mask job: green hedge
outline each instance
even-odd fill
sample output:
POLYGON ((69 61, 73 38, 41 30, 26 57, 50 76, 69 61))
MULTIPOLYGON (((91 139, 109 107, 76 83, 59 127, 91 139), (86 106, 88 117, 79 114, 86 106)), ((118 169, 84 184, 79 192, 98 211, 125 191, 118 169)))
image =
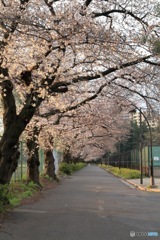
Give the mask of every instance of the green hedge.
POLYGON ((64 162, 63 161, 60 165, 59 170, 60 174, 63 174, 70 175, 74 172, 77 171, 86 166, 86 164, 84 163, 78 163, 74 164, 74 163, 69 164, 64 162))

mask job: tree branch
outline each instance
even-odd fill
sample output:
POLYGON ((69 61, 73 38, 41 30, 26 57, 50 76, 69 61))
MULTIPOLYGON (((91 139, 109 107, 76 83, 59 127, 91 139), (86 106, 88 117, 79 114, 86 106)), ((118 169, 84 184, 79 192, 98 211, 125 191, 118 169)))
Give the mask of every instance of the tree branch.
POLYGON ((53 3, 56 1, 52 0, 53 1, 44 0, 45 3, 48 7, 52 15, 55 16, 56 15, 53 7, 53 3))
POLYGON ((98 74, 93 75, 81 76, 77 77, 72 79, 72 81, 67 83, 68 82, 63 82, 63 84, 65 83, 67 87, 68 86, 72 84, 72 83, 76 83, 80 82, 93 80, 104 77, 109 74, 121 69, 127 68, 128 67, 133 66, 145 61, 146 60, 152 57, 152 55, 150 55, 140 58, 137 59, 129 62, 123 63, 111 68, 106 69, 108 70, 103 71, 98 74))
POLYGON ((147 60, 144 61, 144 62, 149 64, 152 65, 156 66, 160 66, 160 62, 158 63, 159 62, 154 62, 147 60))
POLYGON ((1 74, 6 77, 10 76, 9 75, 8 68, 4 68, 0 66, 0 74, 1 74))
POLYGON ((114 82, 113 84, 122 88, 123 89, 125 89, 129 91, 130 92, 134 93, 138 95, 146 101, 146 99, 149 99, 154 100, 158 102, 159 100, 158 99, 154 97, 150 97, 146 95, 144 95, 139 92, 128 87, 121 84, 117 83, 114 82))
POLYGON ((85 6, 88 7, 89 5, 92 1, 93 0, 86 0, 85 2, 85 6))
POLYGON ((16 106, 14 97, 12 92, 13 90, 13 85, 11 81, 10 80, 6 80, 4 81, 3 81, 1 85, 2 85, 2 94, 1 92, 3 107, 3 119, 4 129, 8 128, 13 120, 16 118, 16 106))
MULTIPOLYGON (((108 83, 106 83, 101 86, 100 87, 96 93, 82 101, 77 104, 73 106, 68 107, 64 110, 63 111, 59 109, 54 109, 47 113, 39 115, 41 116, 39 117, 49 117, 59 113, 63 113, 62 114, 67 112, 70 111, 75 110, 87 103, 95 99, 96 99, 106 86, 108 86, 108 83)), ((115 77, 111 80, 109 81, 114 81, 117 77, 115 77)))
POLYGON ((114 9, 112 10, 100 13, 93 12, 93 17, 99 17, 101 16, 110 17, 109 15, 113 13, 121 13, 129 15, 138 21, 146 25, 147 27, 148 25, 148 23, 143 20, 142 19, 144 18, 140 18, 137 16, 132 12, 125 9, 122 10, 118 9, 114 9))

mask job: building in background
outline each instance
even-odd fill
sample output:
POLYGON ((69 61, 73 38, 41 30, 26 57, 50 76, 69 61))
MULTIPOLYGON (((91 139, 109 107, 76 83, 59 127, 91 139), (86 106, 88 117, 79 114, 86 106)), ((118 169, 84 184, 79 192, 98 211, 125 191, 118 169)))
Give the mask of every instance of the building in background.
MULTIPOLYGON (((145 115, 151 128, 155 128, 157 127, 159 122, 160 116, 159 114, 152 114, 150 110, 148 109, 142 109, 140 110, 144 113, 142 114, 141 115, 142 122, 145 122, 146 120, 144 116, 145 115)), ((134 122, 136 122, 139 127, 140 123, 140 111, 136 110, 138 109, 134 109, 130 111, 129 114, 129 119, 134 122)))

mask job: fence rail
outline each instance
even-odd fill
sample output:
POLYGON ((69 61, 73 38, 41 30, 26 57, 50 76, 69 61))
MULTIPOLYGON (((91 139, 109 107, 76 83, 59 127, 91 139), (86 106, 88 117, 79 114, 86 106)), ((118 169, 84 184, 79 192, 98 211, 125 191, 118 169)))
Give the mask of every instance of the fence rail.
MULTIPOLYGON (((11 181, 21 181, 26 179, 27 175, 27 165, 28 153, 27 149, 26 144, 24 141, 20 141, 19 149, 20 153, 20 157, 18 161, 18 165, 16 171, 13 173, 11 181)), ((63 153, 58 151, 55 148, 53 151, 53 154, 55 162, 54 161, 55 167, 55 171, 56 175, 58 172, 58 168, 61 161, 62 163, 63 159, 63 153)), ((39 160, 40 164, 39 168, 39 172, 41 175, 44 171, 44 151, 41 147, 39 150, 39 160)))
MULTIPOLYGON (((107 164, 117 167, 127 168, 140 170, 140 163, 142 158, 142 166, 143 174, 147 176, 151 175, 150 174, 151 160, 151 150, 150 146, 145 146, 146 147, 143 147, 141 153, 139 149, 132 150, 127 152, 116 154, 115 154, 108 156, 108 158, 104 160, 106 165, 107 164)), ((160 146, 154 146, 152 147, 153 157, 152 155, 153 160, 154 170, 156 174, 156 176, 160 176, 160 146)))
MULTIPOLYGON (((27 163, 28 155, 26 145, 26 143, 22 141, 20 141, 19 149, 20 151, 20 157, 18 161, 18 165, 16 170, 13 174, 11 180, 12 181, 21 181, 26 179, 27 175, 27 163)), ((40 174, 42 174, 44 169, 44 150, 40 148, 39 151, 39 159, 40 163, 39 170, 40 174)))

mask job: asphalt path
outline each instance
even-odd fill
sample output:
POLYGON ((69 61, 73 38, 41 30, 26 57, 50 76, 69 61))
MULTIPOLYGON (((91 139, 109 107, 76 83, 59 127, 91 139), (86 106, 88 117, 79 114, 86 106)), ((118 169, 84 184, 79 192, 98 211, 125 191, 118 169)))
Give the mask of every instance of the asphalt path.
POLYGON ((11 216, 0 230, 0 240, 117 240, 140 239, 160 239, 160 193, 153 193, 141 191, 127 185, 118 178, 108 173, 104 170, 96 166, 88 166, 75 174, 62 180, 61 184, 55 188, 47 191, 43 194, 41 199, 37 202, 15 208, 9 215, 11 216), (148 232, 155 232, 159 234, 159 237, 147 237, 148 232))

